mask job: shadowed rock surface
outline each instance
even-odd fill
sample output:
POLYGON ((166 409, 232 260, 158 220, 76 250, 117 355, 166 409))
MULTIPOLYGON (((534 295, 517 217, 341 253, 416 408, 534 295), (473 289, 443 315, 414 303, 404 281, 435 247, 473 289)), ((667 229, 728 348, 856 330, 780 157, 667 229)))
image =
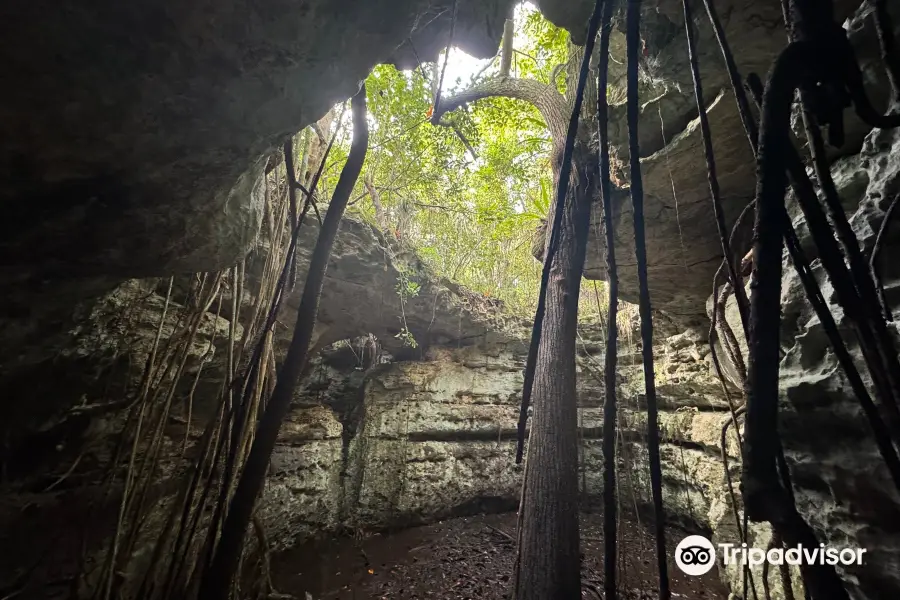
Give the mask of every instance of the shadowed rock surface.
MULTIPOLYGON (((93 3, 11 2, 0 11, 0 55, 5 66, 0 79, 0 197, 7 215, 0 227, 0 285, 13 292, 4 294, 0 371, 27 366, 47 356, 29 356, 72 325, 74 305, 99 298, 127 279, 218 270, 237 262, 254 245, 262 218, 261 175, 271 154, 289 135, 316 121, 334 104, 351 96, 375 64, 393 62, 408 67, 433 58, 447 42, 454 2, 392 1, 234 2, 226 4, 161 0, 127 4, 105 0, 93 3)), ((494 55, 511 1, 480 2, 463 0, 458 5, 454 44, 479 57, 494 55)))
MULTIPOLYGON (((721 262, 722 252, 714 219, 700 128, 686 48, 684 22, 680 2, 645 5, 642 34, 648 53, 641 61, 639 139, 643 179, 650 293, 654 307, 689 327, 707 328, 704 301, 711 291, 712 279, 721 262)), ((702 3, 694 1, 693 6, 699 65, 715 155, 723 211, 729 233, 743 208, 753 199, 756 173, 755 162, 736 107, 721 52, 702 3)), ((757 73, 764 81, 772 62, 785 45, 786 36, 779 2, 733 0, 714 2, 741 74, 757 73)), ((889 97, 889 83, 880 59, 870 5, 847 1, 835 3, 837 19, 849 19, 847 26, 864 74, 867 92, 878 110, 884 110, 889 97)), ((623 17, 611 37, 610 86, 610 138, 612 149, 623 166, 622 176, 627 183, 628 137, 625 102, 626 49, 623 17)), ((631 302, 638 302, 631 203, 626 186, 613 195, 621 298, 631 302)), ((587 253, 586 276, 592 279, 606 279, 605 243, 602 234, 602 219, 598 202, 587 253)), ((856 154, 868 129, 850 109, 845 112, 846 143, 840 151, 831 150, 832 156, 856 154)), ((584 10, 584 4, 568 6, 568 13, 548 12, 548 17, 564 26, 584 10)), ((737 239, 736 254, 749 251, 750 223, 737 239)), ((540 240, 534 247, 544 249, 540 240)))
MULTIPOLYGON (((0 106, 0 169, 3 174, 0 198, 9 211, 0 249, 3 265, 39 271, 62 267, 69 271, 139 277, 217 269, 235 262, 249 247, 258 230, 260 203, 251 199, 268 154, 288 136, 316 120, 335 103, 352 95, 374 64, 395 61, 409 65, 413 58, 409 39, 425 61, 446 43, 453 3, 362 1, 188 3, 159 0, 125 5, 107 0, 93 3, 15 2, 3 8, 0 49, 6 65, 0 82, 6 92, 0 106)), ((460 1, 454 43, 475 56, 493 56, 510 1, 473 2, 460 1)))
MULTIPOLYGON (((0 515, 1 546, 17 550, 0 568, 1 591, 38 563, 38 581, 22 597, 53 597, 77 568, 80 531, 93 504, 97 536, 111 530, 116 507, 95 502, 104 494, 98 477, 110 463, 124 418, 127 390, 139 381, 163 313, 167 276, 180 294, 195 273, 220 269, 250 255, 248 280, 258 277, 252 257, 266 248, 259 229, 266 213, 260 178, 283 140, 353 93, 374 64, 432 59, 446 42, 453 3, 414 1, 197 4, 160 0, 126 5, 105 1, 83 6, 39 0, 0 8, 0 52, 6 65, 0 78, 0 199, 7 210, 0 236, 0 378, 3 494, 0 515)), ((431 274, 414 254, 361 221, 344 219, 327 272, 310 375, 298 392, 273 457, 259 517, 275 548, 287 548, 315 535, 429 522, 449 516, 515 508, 522 470, 512 460, 529 325, 505 314, 501 305, 431 274), (375 334, 383 354, 367 362, 360 337, 375 334), (397 294, 401 279, 419 286, 413 295, 397 294)), ((705 338, 706 300, 721 256, 709 195, 678 3, 646 3, 644 36, 649 52, 642 65, 640 139, 645 191, 651 296, 671 323, 655 335, 665 506, 671 520, 731 543, 738 538, 720 445, 722 427, 730 417, 705 338)), ((825 544, 868 547, 870 561, 844 576, 856 599, 897 598, 900 502, 876 453, 865 422, 792 275, 786 273, 783 312, 782 432, 800 509, 825 544)), ((172 419, 162 437, 170 457, 160 470, 151 501, 164 508, 187 471, 180 453, 191 454, 227 375, 225 336, 238 321, 228 312, 202 314, 198 336, 186 352, 185 377, 197 376, 193 421, 172 419)), ((847 112, 848 142, 834 168, 844 204, 866 249, 900 183, 897 134, 869 131, 847 112)), ((699 56, 728 225, 753 195, 754 166, 707 19, 697 5, 699 56)), ((621 340, 619 377, 623 500, 643 510, 649 503, 640 346, 633 331, 621 340)), ((579 340, 580 488, 589 504, 600 492, 603 331, 585 324, 579 340)), ((786 40, 777 1, 723 0, 716 3, 742 71, 763 74, 786 40)), ((459 0, 455 43, 476 56, 493 56, 511 2, 459 0)), ((879 109, 888 96, 867 4, 837 1, 840 18, 848 17, 871 96, 879 109)), ((629 192, 622 187, 614 198, 622 299, 637 298, 629 192)), ((540 0, 547 17, 580 35, 592 4, 586 0, 540 0)), ((900 301, 897 267, 890 261, 900 230, 892 225, 881 267, 894 313, 900 301)), ((619 161, 627 159, 624 94, 613 93, 611 133, 619 161)), ((597 211, 588 250, 587 277, 606 277, 597 211)), ((292 330, 301 286, 296 287, 277 318, 277 346, 283 348, 292 330)), ((298 281, 302 281, 319 227, 310 219, 300 232, 298 281)), ((184 299, 176 293, 162 326, 163 338, 175 332, 184 299)), ((751 545, 765 548, 772 537, 768 525, 751 526, 751 545)), ((723 449, 737 478, 740 452, 732 433, 723 449)), ((740 572, 725 568, 721 576, 734 593, 740 591, 740 572)), ((620 20, 611 45, 621 63, 625 44, 620 20)), ((773 598, 785 598, 777 572, 770 570, 773 598)), ((624 67, 614 63, 610 80, 622 90, 624 67)), ((734 332, 740 332, 732 302, 725 313, 734 332)), ((187 402, 189 382, 177 389, 177 405, 187 402)), ((805 249, 811 250, 802 219, 795 218, 805 249)), ((829 302, 832 291, 813 263, 829 302)), ((739 381, 729 388, 739 403, 739 381)), ((238 314, 252 298, 239 298, 238 314)))

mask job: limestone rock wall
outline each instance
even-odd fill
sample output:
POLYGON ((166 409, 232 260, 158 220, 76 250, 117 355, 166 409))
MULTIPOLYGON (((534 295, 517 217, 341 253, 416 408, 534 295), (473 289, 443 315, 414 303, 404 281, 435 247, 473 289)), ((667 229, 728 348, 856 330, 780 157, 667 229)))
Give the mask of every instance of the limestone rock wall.
MULTIPOLYGON (((648 276, 654 307, 686 326, 704 330, 709 326, 703 308, 723 253, 713 217, 705 159, 686 46, 682 3, 659 3, 643 10, 641 38, 648 54, 641 59, 639 137, 645 209, 648 276)), ((694 7, 697 52, 718 175, 724 218, 729 230, 753 196, 756 176, 755 162, 738 114, 721 53, 702 3, 694 7)), ((625 69, 624 16, 617 20, 611 39, 610 84, 610 139, 614 156, 622 163, 621 186, 613 195, 620 297, 635 303, 638 297, 631 203, 629 198, 627 164, 629 156, 625 112, 625 69)), ((764 81, 772 63, 787 43, 780 3, 766 0, 719 0, 715 4, 741 74, 757 73, 764 81)), ((890 91, 874 30, 871 4, 851 1, 834 2, 836 19, 843 21, 863 71, 867 93, 879 111, 885 111, 890 91)), ((588 245, 585 271, 587 278, 606 279, 606 263, 601 214, 598 201, 588 245)), ((858 151, 869 129, 850 110, 845 111, 846 144, 832 156, 853 155, 858 151)), ((592 4, 581 2, 562 7, 552 7, 553 1, 538 3, 549 17, 568 26, 592 4)), ((749 248, 750 230, 749 226, 737 236, 737 246, 749 248)), ((900 21, 894 19, 895 30, 900 32, 900 21)))
MULTIPOLYGON (((314 435, 297 437, 294 426, 282 431, 265 497, 267 521, 275 539, 286 545, 299 541, 305 534, 348 528, 370 529, 423 523, 458 514, 515 509, 523 467, 514 465, 516 427, 526 346, 517 340, 501 347, 433 347, 423 360, 387 363, 373 368, 367 373, 320 363, 310 381, 299 394, 289 422, 315 420, 314 435), (310 521, 320 526, 303 528, 310 521)), ((584 418, 596 424, 599 385, 593 378, 585 378, 580 389, 596 406, 583 408, 584 418)))
MULTIPOLYGON (((290 421, 279 442, 266 491, 266 521, 279 543, 289 546, 324 523, 326 529, 391 527, 432 521, 450 515, 515 508, 523 469, 514 463, 515 439, 526 345, 518 339, 504 346, 434 347, 422 360, 386 363, 366 373, 321 363, 297 398, 290 421), (294 423, 317 422, 301 432, 294 423)), ((669 337, 660 346, 657 365, 660 397, 666 507, 674 521, 692 529, 711 531, 727 495, 720 454, 721 427, 728 416, 726 403, 716 393, 708 356, 700 339, 689 333, 669 337)), ((647 428, 639 348, 627 340, 621 349, 620 422, 623 434, 619 468, 628 503, 642 510, 649 506, 649 473, 644 439, 647 428)), ((595 503, 601 492, 602 454, 601 444, 603 387, 598 378, 596 349, 603 332, 587 326, 582 330, 579 363, 578 391, 581 458, 581 487, 587 507, 595 503)), ((732 457, 740 456, 735 440, 729 437, 726 449, 732 457)))
MULTIPOLYGON (((298 396, 273 457, 261 512, 271 540, 279 549, 327 531, 379 529, 430 522, 453 515, 516 509, 523 470, 514 463, 515 435, 526 347, 518 340, 503 346, 435 347, 418 361, 387 362, 366 372, 332 360, 320 362, 298 396)), ((739 543, 740 536, 723 461, 722 430, 731 419, 719 382, 713 377, 708 348, 702 338, 688 331, 659 341, 655 354, 659 396, 664 505, 669 523, 711 535, 714 541, 739 543)), ((620 348, 619 417, 621 432, 617 465, 623 509, 646 515, 652 514, 646 436, 647 425, 639 344, 627 335, 620 348)), ((581 336, 578 389, 581 458, 579 480, 584 508, 597 508, 602 490, 602 386, 596 378, 602 332, 585 326, 581 336)), ((739 494, 740 448, 731 427, 724 444, 735 493, 739 494)), ((752 524, 748 543, 765 549, 772 537, 769 527, 752 524)), ((731 589, 739 594, 742 586, 740 569, 730 568, 721 573, 731 589)), ((774 598, 783 598, 778 570, 772 569, 767 579, 774 598)), ((752 570, 753 583, 762 594, 762 567, 752 570)), ((802 589, 797 578, 796 595, 802 589)))
MULTIPOLYGON (((173 356, 168 344, 184 333, 187 318, 195 313, 188 291, 199 276, 174 277, 171 296, 167 302, 168 279, 129 280, 96 300, 70 308, 77 318, 41 345, 24 348, 17 361, 0 363, 0 481, 0 521, 4 546, 21 548, 0 565, 0 590, 36 563, 53 574, 31 578, 38 584, 76 573, 82 532, 87 523, 96 543, 102 543, 115 524, 108 517, 117 514, 119 488, 115 484, 107 494, 106 474, 111 467, 125 473, 129 455, 116 452, 129 410, 141 387, 149 355, 159 332, 159 355, 173 356), (71 541, 71 546, 51 543, 57 536, 71 541)), ((317 326, 315 352, 325 347, 319 358, 327 367, 310 380, 297 400, 298 408, 286 423, 271 466, 273 505, 288 516, 280 533, 291 540, 333 529, 344 522, 343 472, 347 464, 353 409, 360 405, 365 373, 354 368, 359 360, 348 342, 334 342, 367 334, 378 336, 382 355, 374 364, 399 358, 420 359, 437 342, 464 349, 475 342, 487 351, 518 339, 519 323, 502 315, 493 302, 432 274, 410 249, 386 239, 367 224, 347 216, 342 223, 327 274, 317 326), (420 295, 402 302, 395 289, 400 274, 419 285, 420 295), (404 317, 416 346, 396 337, 404 317), (335 401, 325 407, 320 400, 327 395, 335 401)), ((153 480, 152 529, 162 527, 161 517, 191 465, 205 425, 216 415, 218 393, 232 376, 228 369, 230 333, 238 344, 258 283, 259 262, 266 249, 264 242, 247 260, 244 296, 231 308, 233 288, 225 285, 222 309, 214 305, 200 315, 198 332, 186 354, 183 370, 171 399, 172 410, 161 432, 161 459, 153 480)), ((287 298, 276 327, 276 352, 285 346, 292 333, 302 282, 287 298)), ((298 248, 301 281, 317 234, 317 223, 305 225, 298 248)), ((151 391, 157 408, 166 402, 167 389, 159 381, 170 382, 175 372, 158 373, 151 391)))
MULTIPOLYGON (((793 272, 788 270, 782 300, 784 314, 796 316, 785 323, 783 334, 788 349, 782 363, 782 431, 786 454, 798 489, 797 504, 824 543, 868 548, 867 559, 862 567, 844 574, 858 598, 886 598, 900 595, 900 532, 895 525, 900 514, 900 499, 874 443, 862 410, 834 357, 821 326, 798 289, 793 272)), ((900 132, 874 130, 867 138, 853 169, 843 166, 842 188, 848 177, 863 178, 869 182, 850 219, 863 249, 870 252, 888 206, 900 191, 900 132)), ((895 293, 900 275, 891 256, 896 254, 900 238, 900 223, 893 221, 887 229, 878 267, 895 320, 888 326, 897 341, 897 317, 900 312, 900 300, 895 293)), ((859 349, 818 260, 813 266, 825 298, 829 301, 844 338, 865 381, 869 379, 859 349)))
MULTIPOLYGON (((900 499, 874 443, 868 423, 842 370, 838 365, 820 323, 810 307, 790 262, 785 258, 782 297, 781 433, 795 486, 798 507, 824 544, 868 549, 863 567, 842 573, 854 598, 892 598, 900 594, 900 567, 895 559, 900 551, 900 533, 895 526, 900 510, 900 499)), ((860 154, 837 162, 831 170, 863 252, 870 253, 887 209, 900 190, 900 162, 896 159, 900 146, 900 133, 876 130, 867 136, 860 154)), ((791 214, 820 286, 865 383, 871 383, 857 343, 808 236, 802 214, 791 204, 791 214)), ((893 257, 900 243, 900 222, 892 221, 887 227, 878 268, 895 321, 887 325, 897 340, 897 316, 900 311, 900 271, 893 257)), ((745 354, 746 348, 733 298, 727 305, 726 316, 745 354)), ((765 538, 765 527, 753 526, 765 538)))

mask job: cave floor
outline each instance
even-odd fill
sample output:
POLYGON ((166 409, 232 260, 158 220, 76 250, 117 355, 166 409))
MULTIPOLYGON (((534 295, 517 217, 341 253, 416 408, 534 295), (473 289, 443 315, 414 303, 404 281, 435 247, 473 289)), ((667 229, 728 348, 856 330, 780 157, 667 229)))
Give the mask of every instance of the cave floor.
MULTIPOLYGON (((335 538, 300 546, 272 557, 273 580, 277 590, 303 600, 307 592, 316 600, 497 600, 509 598, 510 581, 515 555, 514 533, 517 515, 509 513, 457 518, 393 533, 371 535, 361 539, 335 538)), ((654 600, 657 596, 653 535, 635 521, 623 520, 620 527, 620 597, 624 600, 654 600)), ((602 598, 603 567, 602 516, 595 514, 582 515, 582 546, 585 558, 582 562, 583 598, 602 598)), ((669 567, 673 598, 718 600, 728 595, 715 570, 701 577, 689 577, 682 574, 670 558, 669 567)), ((672 550, 681 538, 681 532, 670 528, 668 537, 672 550)))

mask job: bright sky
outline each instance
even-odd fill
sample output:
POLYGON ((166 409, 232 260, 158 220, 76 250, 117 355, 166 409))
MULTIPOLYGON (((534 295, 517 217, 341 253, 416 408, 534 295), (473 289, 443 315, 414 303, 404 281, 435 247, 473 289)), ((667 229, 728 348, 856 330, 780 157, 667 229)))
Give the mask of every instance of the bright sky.
MULTIPOLYGON (((455 47, 451 50, 444 81, 444 89, 449 90, 467 84, 470 78, 481 70, 492 59, 476 59, 455 47)), ((517 23, 521 23, 521 19, 526 15, 537 10, 535 6, 529 2, 524 2, 516 6, 515 17, 517 23)), ((520 46, 521 34, 517 31, 514 40, 514 46, 520 46)), ((443 61, 443 52, 438 60, 443 61)), ((441 61, 437 64, 442 65, 441 61)))
MULTIPOLYGON (((442 94, 463 89, 468 87, 470 79, 479 72, 494 59, 477 59, 453 46, 450 51, 450 56, 447 64, 442 94)), ((524 16, 538 10, 531 2, 526 1, 518 4, 515 9, 515 19, 517 24, 521 23, 524 16)), ((352 134, 352 123, 347 122, 343 128, 342 139, 348 139, 352 134)), ((521 47, 523 41, 521 32, 517 30, 514 39, 514 47, 521 47)), ((438 68, 443 68, 444 54, 442 51, 438 57, 438 68)), ((374 127, 376 122, 369 116, 370 125, 374 127)), ((338 126, 336 119, 331 128, 338 126)), ((349 115, 345 115, 345 121, 349 121, 349 115)), ((495 57, 499 63, 499 56, 495 57)))
MULTIPOLYGON (((456 47, 451 50, 444 81, 445 88, 451 89, 465 83, 488 63, 491 59, 482 60, 474 58, 456 47)), ((443 60, 443 52, 440 59, 443 60)))

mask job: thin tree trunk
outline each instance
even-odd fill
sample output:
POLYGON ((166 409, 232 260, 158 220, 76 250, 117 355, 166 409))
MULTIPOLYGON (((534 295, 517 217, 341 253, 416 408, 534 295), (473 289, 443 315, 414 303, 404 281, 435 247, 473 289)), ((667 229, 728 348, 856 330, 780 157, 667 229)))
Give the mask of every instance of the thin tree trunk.
POLYGON ((514 29, 514 21, 511 19, 507 19, 504 24, 504 28, 502 44, 501 56, 500 77, 509 77, 512 61, 514 29))
POLYGON ((546 305, 533 385, 534 419, 529 439, 522 507, 523 515, 520 536, 516 592, 516 600, 536 600, 580 598, 579 528, 578 519, 578 464, 575 354, 578 304, 590 220, 592 185, 582 179, 570 194, 575 197, 564 203, 560 241, 547 287, 546 305))
POLYGON ((353 123, 353 139, 350 152, 331 201, 313 253, 299 308, 297 321, 289 349, 284 363, 279 371, 276 386, 260 421, 255 438, 230 505, 216 553, 210 568, 203 576, 199 596, 205 600, 226 600, 242 551, 245 534, 252 517, 255 502, 263 486, 267 469, 281 425, 286 415, 298 381, 306 363, 328 260, 349 197, 361 171, 368 144, 368 129, 366 119, 366 90, 364 84, 352 101, 353 123))
MULTIPOLYGON (((583 131, 580 136, 578 124, 590 60, 584 58, 564 143, 555 135, 553 162, 558 180, 542 277, 542 290, 546 295, 539 301, 529 354, 536 351, 532 383, 526 367, 523 409, 530 390, 534 403, 534 418, 530 436, 520 512, 514 600, 564 600, 581 598, 579 521, 578 516, 578 465, 576 377, 575 365, 578 306, 595 185, 596 165, 583 131)), ((599 25, 603 0, 597 0, 589 27, 585 56, 589 57, 599 25)))
POLYGON ((364 179, 364 184, 372 202, 375 212, 375 217, 378 227, 383 231, 387 231, 387 221, 385 212, 380 198, 380 194, 374 185, 372 173, 368 173, 364 179))

